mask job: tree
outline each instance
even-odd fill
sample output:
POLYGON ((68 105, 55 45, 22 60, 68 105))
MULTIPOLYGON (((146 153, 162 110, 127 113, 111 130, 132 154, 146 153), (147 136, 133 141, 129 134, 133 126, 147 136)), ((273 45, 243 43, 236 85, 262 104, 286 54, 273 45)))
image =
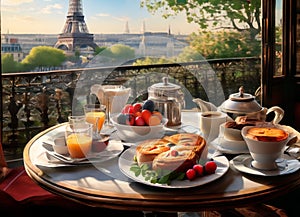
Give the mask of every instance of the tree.
POLYGON ((110 49, 112 56, 112 57, 116 58, 125 59, 131 59, 135 57, 135 53, 134 49, 129 46, 121 44, 116 44, 112 46, 111 45, 110 49))
POLYGON ((160 64, 172 63, 175 62, 171 59, 168 59, 164 57, 157 58, 153 57, 147 57, 145 58, 141 58, 136 60, 133 64, 135 66, 139 65, 143 65, 160 64))
POLYGON ((96 47, 94 54, 96 56, 97 55, 106 49, 108 48, 104 46, 100 46, 102 47, 96 47))
POLYGON ((48 46, 36 46, 38 47, 33 47, 29 53, 23 60, 21 63, 26 66, 27 69, 33 69, 37 67, 54 67, 61 66, 62 64, 66 59, 66 57, 63 51, 59 49, 48 46))
POLYGON ((14 54, 4 54, 0 57, 2 58, 1 62, 2 60, 2 70, 4 73, 7 72, 15 72, 19 71, 19 63, 15 61, 14 62, 13 55, 14 54))
POLYGON ((129 46, 121 44, 114 44, 116 45, 112 45, 112 46, 105 49, 100 52, 99 55, 102 56, 108 57, 115 60, 127 60, 132 59, 135 57, 135 53, 134 49, 129 46))
POLYGON ((185 12, 188 22, 193 22, 198 24, 202 30, 208 28, 208 27, 216 29, 220 28, 225 29, 234 29, 241 32, 244 31, 250 31, 250 35, 251 39, 255 39, 255 37, 261 30, 260 18, 261 12, 261 0, 159 0, 161 1, 153 0, 141 0, 140 7, 146 7, 150 12, 154 13, 158 11, 162 12, 165 18, 175 15, 182 12, 185 12))
POLYGON ((237 57, 246 57, 259 56, 261 51, 260 41, 254 40, 249 40, 248 32, 226 31, 202 31, 198 33, 199 34, 194 33, 189 36, 190 45, 184 49, 182 53, 178 57, 178 61, 194 61, 206 59, 228 58, 237 57))

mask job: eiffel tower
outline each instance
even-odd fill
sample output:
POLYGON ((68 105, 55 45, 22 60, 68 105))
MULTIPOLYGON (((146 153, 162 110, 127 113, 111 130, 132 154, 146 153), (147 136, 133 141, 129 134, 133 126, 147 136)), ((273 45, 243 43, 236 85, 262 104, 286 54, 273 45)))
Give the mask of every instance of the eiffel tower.
POLYGON ((58 40, 55 45, 54 47, 57 48, 64 50, 68 52, 75 52, 77 48, 78 49, 82 48, 91 47, 94 51, 96 47, 98 47, 96 43, 94 43, 94 35, 89 33, 88 30, 87 26, 84 20, 84 16, 83 13, 81 0, 69 0, 69 6, 67 18, 62 33, 58 35, 58 40))

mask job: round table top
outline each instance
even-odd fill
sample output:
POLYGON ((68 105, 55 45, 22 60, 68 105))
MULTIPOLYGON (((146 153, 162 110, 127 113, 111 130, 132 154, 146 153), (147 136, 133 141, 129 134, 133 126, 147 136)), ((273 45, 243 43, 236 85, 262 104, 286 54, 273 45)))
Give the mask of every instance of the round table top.
MULTIPOLYGON (((215 210, 247 206, 251 204, 259 203, 280 196, 295 189, 300 186, 299 170, 288 174, 273 176, 252 175, 246 172, 242 173, 237 170, 230 160, 231 156, 227 156, 228 168, 221 176, 207 183, 198 186, 188 187, 169 188, 152 186, 134 181, 123 174, 119 167, 119 158, 118 156, 104 162, 87 164, 73 165, 61 163, 57 164, 45 161, 46 152, 42 145, 44 140, 48 140, 56 136, 63 130, 64 123, 50 128, 38 134, 28 142, 24 150, 24 164, 27 172, 31 178, 44 188, 54 193, 89 205, 116 209, 150 211, 162 211, 183 212, 192 211, 215 210)), ((197 129, 199 112, 183 112, 183 125, 190 129, 197 129)))

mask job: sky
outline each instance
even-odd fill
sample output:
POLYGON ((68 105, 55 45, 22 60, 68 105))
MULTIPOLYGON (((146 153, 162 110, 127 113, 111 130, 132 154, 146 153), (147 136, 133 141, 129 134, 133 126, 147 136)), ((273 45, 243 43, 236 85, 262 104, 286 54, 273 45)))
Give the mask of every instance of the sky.
MULTIPOLYGON (((83 13, 89 32, 93 34, 110 33, 120 34, 125 32, 126 23, 128 23, 130 33, 140 33, 144 22, 146 31, 157 32, 167 32, 170 26, 172 34, 189 34, 193 32, 197 32, 198 26, 195 24, 188 24, 184 14, 166 19, 162 18, 161 14, 157 13, 153 15, 144 8, 140 8, 140 0, 82 0, 83 13)), ((66 20, 69 4, 69 0, 1 0, 1 29, 2 33, 21 34, 57 34, 61 33, 66 20)))

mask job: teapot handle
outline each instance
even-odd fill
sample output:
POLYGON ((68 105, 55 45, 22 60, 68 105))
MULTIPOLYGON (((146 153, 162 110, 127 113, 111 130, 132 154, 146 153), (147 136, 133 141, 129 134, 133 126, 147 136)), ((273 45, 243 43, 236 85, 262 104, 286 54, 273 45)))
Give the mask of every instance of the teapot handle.
POLYGON ((278 124, 283 118, 284 114, 284 110, 281 108, 277 106, 274 106, 268 109, 266 114, 269 114, 271 112, 275 112, 275 116, 272 122, 274 124, 278 124))

